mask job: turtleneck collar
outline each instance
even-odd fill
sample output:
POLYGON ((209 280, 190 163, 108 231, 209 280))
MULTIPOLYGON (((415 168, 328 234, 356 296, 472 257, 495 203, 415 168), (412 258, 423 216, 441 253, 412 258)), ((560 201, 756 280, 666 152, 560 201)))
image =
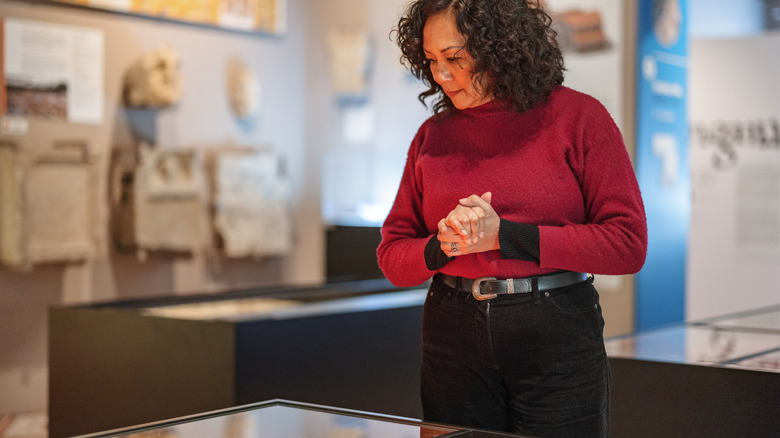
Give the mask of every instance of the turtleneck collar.
POLYGON ((484 117, 506 112, 511 109, 501 101, 497 100, 492 100, 490 101, 478 106, 456 111, 460 114, 471 117, 484 117))

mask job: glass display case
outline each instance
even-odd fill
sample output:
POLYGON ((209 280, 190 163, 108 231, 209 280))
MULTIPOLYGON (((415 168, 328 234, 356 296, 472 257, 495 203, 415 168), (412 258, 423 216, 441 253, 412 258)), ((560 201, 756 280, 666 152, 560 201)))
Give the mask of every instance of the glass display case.
POLYGON ((520 435, 433 424, 409 419, 282 400, 272 400, 255 404, 109 431, 81 436, 81 438, 117 437, 122 438, 398 438, 427 438, 464 437, 503 438, 520 437, 520 435))
POLYGON ((421 419, 419 393, 420 327, 425 288, 396 288, 383 279, 299 287, 285 287, 81 305, 54 306, 49 312, 49 428, 50 438, 69 437, 270 400, 279 399, 421 419))
POLYGON ((661 327, 656 329, 608 339, 604 343, 610 359, 612 378, 611 432, 616 436, 630 436, 634 438, 666 436, 705 436, 709 437, 758 436, 776 436, 780 426, 780 348, 780 305, 741 313, 661 327))
POLYGON ((724 328, 729 328, 742 331, 759 331, 775 333, 780 332, 780 305, 735 314, 722 316, 701 321, 696 324, 701 325, 707 325, 724 328))
POLYGON ((605 345, 609 356, 615 358, 634 359, 669 363, 717 366, 726 366, 737 365, 743 368, 753 368, 757 370, 780 372, 776 359, 780 352, 780 305, 734 315, 730 315, 684 324, 673 325, 638 333, 607 339, 605 345))
MULTIPOLYGON (((328 421, 339 427, 361 423, 337 408, 404 418, 423 418, 419 395, 420 331, 425 288, 396 289, 383 279, 308 287, 289 287, 193 296, 180 296, 121 302, 55 306, 49 311, 49 437, 69 437, 143 424, 167 424, 171 427, 125 429, 125 436, 198 437, 189 428, 211 430, 213 436, 264 438, 256 427, 241 424, 266 424, 266 414, 274 418, 307 418, 302 424, 319 424, 323 410, 311 406, 330 406, 328 421), (292 408, 286 403, 250 405, 263 400, 296 400, 295 414, 283 414, 292 408), (249 427, 249 435, 222 433, 249 427), (242 410, 229 410, 236 406, 253 406, 242 410), (197 428, 190 424, 197 417, 197 428)), ((772 436, 780 427, 780 306, 663 327, 658 329, 605 339, 612 375, 610 426, 613 436, 647 437, 670 436, 772 436)), ((411 423, 411 436, 472 436, 459 431, 424 431, 419 423, 411 423)), ((324 438, 369 438, 375 435, 340 430, 324 438)), ((397 426, 403 438, 409 428, 397 426)), ((282 429, 301 431, 288 423, 282 429)))

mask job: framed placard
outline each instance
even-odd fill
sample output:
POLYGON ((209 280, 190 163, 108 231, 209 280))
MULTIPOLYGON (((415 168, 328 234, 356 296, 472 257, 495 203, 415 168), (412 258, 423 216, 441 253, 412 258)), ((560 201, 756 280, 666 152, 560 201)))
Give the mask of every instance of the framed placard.
POLYGON ((0 20, 0 115, 6 115, 12 118, 4 118, 0 132, 7 133, 14 129, 11 125, 14 121, 32 117, 94 125, 102 124, 104 117, 103 67, 104 63, 104 36, 101 30, 87 27, 60 25, 55 23, 7 18, 0 20))
POLYGON ((258 32, 278 35, 284 33, 286 25, 286 0, 175 0, 159 1, 137 0, 52 0, 56 2, 72 4, 106 10, 196 24, 209 25, 227 29, 251 32, 258 32))

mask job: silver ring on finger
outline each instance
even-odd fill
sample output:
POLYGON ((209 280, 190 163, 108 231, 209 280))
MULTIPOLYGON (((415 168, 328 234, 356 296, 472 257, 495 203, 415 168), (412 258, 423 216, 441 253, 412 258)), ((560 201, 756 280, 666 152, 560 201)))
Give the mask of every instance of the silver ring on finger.
POLYGON ((458 251, 457 242, 451 242, 450 248, 451 252, 456 252, 458 251))

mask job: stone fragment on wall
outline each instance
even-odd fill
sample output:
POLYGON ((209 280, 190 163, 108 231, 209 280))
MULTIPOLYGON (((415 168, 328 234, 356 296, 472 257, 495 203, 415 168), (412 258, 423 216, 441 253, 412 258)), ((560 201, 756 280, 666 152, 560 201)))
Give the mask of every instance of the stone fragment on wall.
POLYGON ((3 264, 18 267, 30 267, 34 264, 81 261, 95 256, 98 248, 98 180, 97 159, 91 157, 85 142, 60 142, 49 148, 23 148, 3 141, 0 145, 0 260, 3 264))
POLYGON ((371 49, 369 35, 365 30, 345 29, 336 29, 329 32, 327 37, 330 71, 330 81, 333 91, 340 97, 365 97, 368 91, 368 82, 370 70, 371 49))
POLYGON ((226 150, 215 153, 213 170, 214 210, 214 230, 218 238, 221 253, 228 258, 275 256, 288 254, 292 246, 292 227, 288 204, 290 191, 289 182, 281 170, 279 157, 275 153, 253 150, 226 150))
POLYGON ((227 79, 227 87, 229 104, 233 114, 238 120, 249 120, 254 118, 259 114, 261 107, 261 85, 258 76, 245 65, 241 62, 235 61, 228 66, 227 79))
POLYGON ((133 176, 133 206, 134 242, 138 249, 189 252, 203 251, 209 246, 207 190, 204 168, 199 154, 192 150, 168 150, 143 146, 140 150, 140 160, 133 176))
POLYGON ((111 184, 112 222, 114 239, 119 249, 136 251, 142 257, 149 251, 161 251, 190 253, 206 251, 210 244, 208 225, 208 194, 204 168, 199 154, 192 150, 167 150, 142 144, 137 148, 115 149, 112 159, 111 184))
POLYGON ((182 86, 179 54, 174 50, 168 47, 162 47, 145 54, 125 71, 123 90, 124 103, 130 107, 155 108, 164 108, 174 105, 180 100, 182 93, 182 86))

